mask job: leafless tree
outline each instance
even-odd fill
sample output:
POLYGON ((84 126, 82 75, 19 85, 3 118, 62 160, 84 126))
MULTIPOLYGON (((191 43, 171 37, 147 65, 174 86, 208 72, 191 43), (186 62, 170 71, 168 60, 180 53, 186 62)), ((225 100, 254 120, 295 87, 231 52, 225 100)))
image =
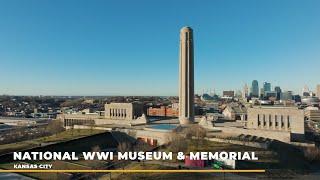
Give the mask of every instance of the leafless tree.
POLYGON ((320 149, 317 147, 308 147, 304 149, 304 155, 307 160, 311 162, 314 161, 319 161, 320 159, 320 149))
POLYGON ((128 142, 120 142, 117 148, 119 152, 126 152, 134 150, 133 149, 132 144, 128 142))
POLYGON ((170 151, 175 153, 179 152, 183 152, 187 151, 188 147, 188 142, 186 138, 181 135, 177 133, 170 133, 170 136, 168 136, 169 145, 168 147, 170 151))
POLYGON ((128 135, 132 137, 136 137, 136 131, 132 130, 129 130, 128 135))
POLYGON ((198 125, 194 125, 189 127, 185 129, 184 129, 183 133, 184 133, 186 138, 189 139, 195 139, 194 144, 197 148, 204 143, 204 140, 206 136, 206 130, 200 126, 198 125))
POLYGON ((138 152, 139 151, 147 151, 151 149, 151 146, 145 142, 141 141, 138 141, 134 144, 133 149, 133 150, 138 152))
POLYGON ((101 152, 101 149, 99 145, 95 145, 97 146, 93 146, 91 150, 91 152, 101 152))
POLYGON ((53 121, 49 122, 48 127, 47 125, 46 131, 51 132, 49 133, 54 134, 56 135, 61 132, 64 131, 63 123, 59 120, 51 120, 53 121))
POLYGON ((183 132, 188 139, 195 138, 199 140, 204 139, 206 136, 206 130, 200 126, 198 125, 195 125, 191 126, 183 130, 183 132))

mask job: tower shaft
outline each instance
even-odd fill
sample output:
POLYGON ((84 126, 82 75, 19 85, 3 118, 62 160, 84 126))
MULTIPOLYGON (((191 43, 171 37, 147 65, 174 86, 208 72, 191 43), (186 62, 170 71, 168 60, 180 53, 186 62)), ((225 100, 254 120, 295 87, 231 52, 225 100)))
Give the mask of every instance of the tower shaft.
POLYGON ((180 32, 180 45, 179 78, 179 118, 180 124, 191 124, 194 120, 194 63, 193 40, 193 30, 189 27, 183 27, 180 32))

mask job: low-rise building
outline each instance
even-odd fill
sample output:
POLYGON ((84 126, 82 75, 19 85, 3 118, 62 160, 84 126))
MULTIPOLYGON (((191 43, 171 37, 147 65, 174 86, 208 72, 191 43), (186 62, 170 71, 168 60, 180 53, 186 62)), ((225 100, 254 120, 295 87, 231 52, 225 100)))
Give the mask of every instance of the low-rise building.
POLYGON ((148 116, 152 116, 169 117, 177 117, 179 116, 179 112, 178 109, 175 109, 170 107, 164 106, 159 107, 161 108, 154 108, 152 107, 148 108, 147 114, 148 116))
POLYGON ((318 105, 319 105, 320 101, 318 97, 305 97, 301 99, 301 103, 309 106, 318 105))
POLYGON ((306 119, 311 120, 309 121, 320 122, 320 112, 319 108, 315 107, 307 107, 305 110, 305 115, 306 119))
POLYGON ((245 120, 247 115, 247 111, 246 107, 243 106, 238 104, 228 104, 225 109, 224 109, 222 113, 224 116, 226 120, 245 120))
POLYGON ((24 118, 8 117, 0 117, 0 124, 4 124, 12 126, 25 126, 36 125, 38 121, 42 121, 41 120, 33 118, 24 118))
POLYGON ((143 105, 139 103, 111 103, 109 104, 105 104, 105 111, 90 112, 85 110, 86 111, 81 111, 77 113, 68 114, 64 113, 58 115, 57 119, 59 119, 63 122, 65 127, 71 127, 74 125, 91 125, 114 124, 122 124, 129 125, 139 123, 141 123, 141 118, 138 117, 142 117, 143 113, 143 105))
POLYGON ((232 97, 233 98, 235 93, 233 93, 235 92, 231 90, 229 91, 223 91, 223 97, 232 97))
POLYGON ((143 112, 143 105, 139 103, 111 103, 105 105, 105 118, 110 119, 127 120, 131 120, 136 119, 141 116, 142 116, 143 112))

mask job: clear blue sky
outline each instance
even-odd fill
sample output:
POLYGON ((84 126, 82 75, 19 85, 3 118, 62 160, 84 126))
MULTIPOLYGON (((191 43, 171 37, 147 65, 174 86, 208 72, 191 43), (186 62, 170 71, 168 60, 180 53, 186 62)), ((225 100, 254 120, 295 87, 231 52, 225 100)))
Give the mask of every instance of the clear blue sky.
POLYGON ((187 24, 194 29, 195 43, 195 82, 196 92, 200 92, 204 89, 214 89, 218 92, 230 89, 241 89, 244 83, 251 84, 252 79, 257 79, 261 85, 265 81, 271 82, 272 86, 279 85, 285 90, 292 90, 299 94, 305 84, 313 90, 320 80, 320 0, 314 0, 189 0, 32 0, 0 0, 0 94, 37 95, 177 95, 178 87, 178 61, 179 29, 187 24))

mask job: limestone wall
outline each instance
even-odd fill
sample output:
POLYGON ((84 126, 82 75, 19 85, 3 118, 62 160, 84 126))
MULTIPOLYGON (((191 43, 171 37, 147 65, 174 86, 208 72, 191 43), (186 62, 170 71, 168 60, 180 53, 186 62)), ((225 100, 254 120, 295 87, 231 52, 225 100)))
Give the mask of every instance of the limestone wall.
MULTIPOLYGON (((72 128, 75 129, 87 129, 102 130, 111 131, 112 129, 113 128, 101 127, 92 126, 82 125, 74 125, 72 128)), ((69 127, 66 129, 70 129, 71 127, 69 127)))
MULTIPOLYGON (((248 116, 247 127, 248 129, 273 130, 272 132, 275 133, 276 131, 291 132, 293 136, 299 135, 304 136, 305 131, 304 122, 304 111, 294 107, 255 107, 253 108, 248 108, 248 116)), ((263 132, 268 133, 269 131, 263 132)), ((273 135, 268 135, 271 136, 273 135)))
MULTIPOLYGON (((252 129, 248 129, 232 127, 219 127, 219 129, 221 129, 223 133, 227 133, 235 135, 240 135, 242 134, 254 136, 261 137, 278 140, 286 143, 290 142, 291 138, 291 133, 286 131, 276 131, 268 130, 252 129)), ((218 127, 217 128, 218 130, 218 127)))
POLYGON ((207 140, 216 142, 220 142, 233 144, 246 146, 259 148, 268 149, 269 144, 267 143, 252 142, 244 141, 234 140, 218 138, 206 138, 207 140))
POLYGON ((108 104, 105 104, 105 118, 110 119, 128 120, 132 120, 137 118, 141 116, 143 112, 143 108, 142 104, 136 103, 112 103, 108 104))

